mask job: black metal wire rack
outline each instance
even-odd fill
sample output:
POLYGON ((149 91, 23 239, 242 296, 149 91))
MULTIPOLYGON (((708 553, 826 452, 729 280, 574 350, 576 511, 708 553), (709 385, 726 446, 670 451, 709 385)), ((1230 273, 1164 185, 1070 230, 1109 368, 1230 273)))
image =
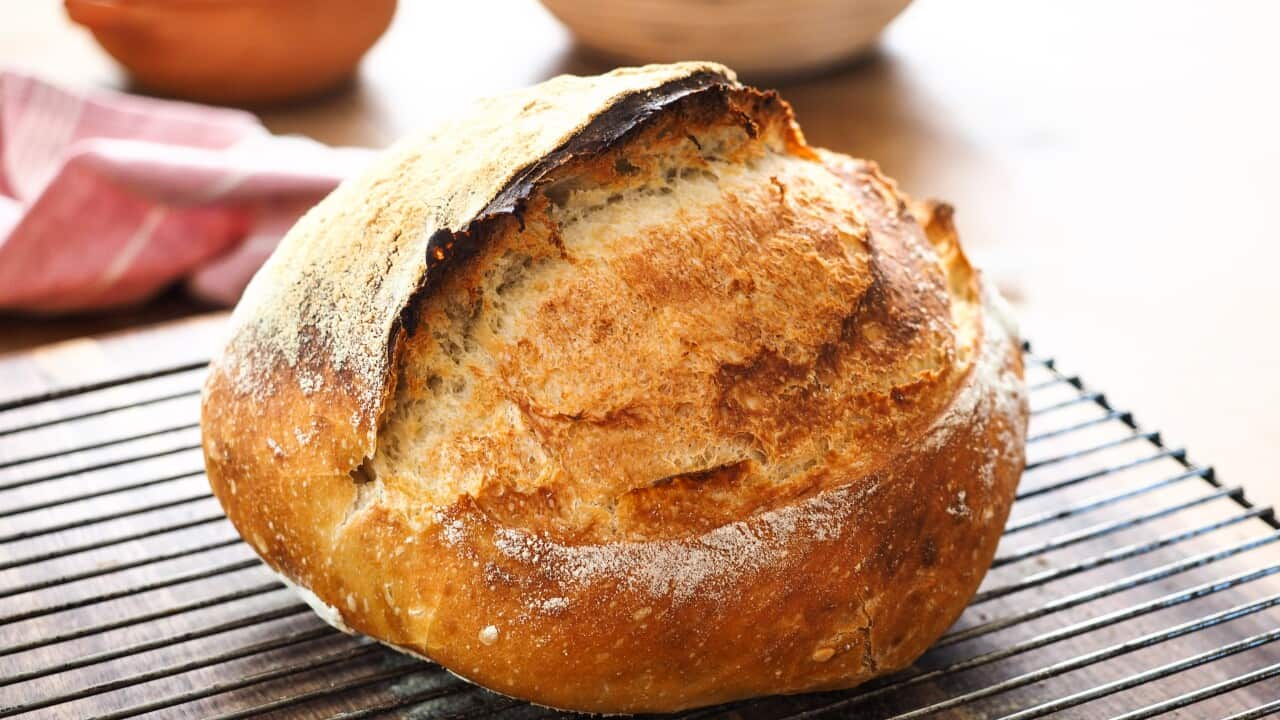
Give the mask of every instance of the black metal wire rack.
MULTIPOLYGON (((193 363, 0 403, 0 717, 337 717, 541 717, 555 714, 471 686, 438 668, 329 629, 270 575, 224 519, 203 478, 196 418, 203 363, 193 363)), ((1280 712, 1280 526, 1270 508, 1256 507, 1233 487, 1092 390, 1027 349, 1033 412, 1028 465, 995 565, 961 620, 913 668, 851 691, 757 700, 690 712, 684 716, 916 718, 924 716, 1023 719, 1054 715, 1135 720, 1183 710, 1188 717, 1246 720, 1280 712)))

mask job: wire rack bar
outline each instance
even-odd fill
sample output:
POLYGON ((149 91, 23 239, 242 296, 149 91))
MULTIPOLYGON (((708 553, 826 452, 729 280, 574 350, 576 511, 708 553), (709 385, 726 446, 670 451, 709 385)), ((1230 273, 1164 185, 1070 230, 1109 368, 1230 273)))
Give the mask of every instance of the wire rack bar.
POLYGON ((0 647, 0 657, 33 650, 100 634, 119 629, 217 606, 285 589, 281 582, 269 582, 232 592, 163 609, 140 614, 109 622, 89 626, 7 647, 0 647))
MULTIPOLYGON (((203 470, 195 470, 176 474, 172 474, 157 478, 96 490, 90 492, 58 498, 51 500, 10 507, 0 511, 0 518, 4 518, 47 509, 69 504, 155 486, 161 484, 202 476, 203 470)), ((2 543, 4 538, 10 536, 4 536, 0 539, 2 543)))
POLYGON ((1077 390, 1083 389, 1079 376, 1069 376, 1057 374, 1053 377, 1027 386, 1030 393, 1039 392, 1049 388, 1064 384, 1070 385, 1077 390))
POLYGON ((212 498, 211 493, 198 493, 171 500, 160 502, 77 520, 14 533, 6 536, 0 536, 0 545, 13 542, 24 541, 37 537, 64 531, 81 528, 165 509, 170 509, 212 498))
POLYGON ((187 443, 176 447, 122 459, 103 462, 91 465, 43 475, 0 483, 0 491, 8 490, 40 484, 79 475, 120 467, 126 465, 169 456, 188 451, 201 449, 201 445, 197 443, 187 443))
MULTIPOLYGON (((57 576, 50 579, 28 583, 0 590, 0 599, 59 586, 173 560, 242 544, 240 537, 233 537, 188 548, 109 565, 103 565, 84 571, 57 576)), ((5 624, 4 620, 0 618, 0 625, 5 624)))
MULTIPOLYGON (((1031 409, 1030 413, 1031 417, 1036 417, 1054 412, 1059 410, 1090 403, 1100 404, 1106 406, 1107 401, 1104 394, 1096 392, 1083 392, 1074 397, 1044 406, 1031 409)), ((1057 384, 1057 381, 1052 381, 1051 384, 1057 384)))
POLYGON ((885 695, 997 662, 1059 642, 1155 612, 1188 603, 1194 600, 1237 587, 1253 581, 1280 573, 1280 565, 1265 569, 1237 574, 1214 582, 1206 583, 1061 628, 1003 648, 987 652, 928 671, 918 671, 888 678, 850 696, 803 713, 799 717, 808 718, 850 708, 885 695))
POLYGON ((1144 720, 1191 705, 1202 700, 1218 696, 1230 691, 1272 678, 1280 677, 1280 662, 1215 684, 1196 691, 1190 692, 1156 704, 1118 716, 1112 720, 1144 720))
MULTIPOLYGON (((96 720, 119 720, 125 717, 133 717, 191 702, 267 682, 321 666, 337 664, 338 660, 319 665, 312 662, 295 673, 279 673, 279 671, 268 671, 232 682, 215 684, 202 689, 127 708, 101 716, 96 720)), ((363 683, 348 683, 340 685, 331 685, 322 693, 316 693, 316 697, 343 692, 347 692, 398 677, 397 671, 384 671, 373 679, 365 678, 363 683)), ((301 702, 287 703, 292 698, 282 698, 275 707, 259 706, 215 717, 251 717, 301 702)))
POLYGON ((115 446, 157 437, 168 434, 191 430, 199 428, 199 422, 192 422, 169 427, 72 447, 59 450, 30 455, 15 459, 0 461, 0 470, 81 453, 115 446))
POLYGON ((944 647, 1009 628, 1015 625, 1075 607, 1101 598, 1148 584, 1274 543, 1280 539, 1280 530, 1224 548, 1200 554, 1119 579, 1099 586, 1050 601, 1030 610, 991 620, 945 634, 933 647, 944 647))
POLYGON ((1062 711, 1102 697, 1133 688, 1145 683, 1196 667, 1273 642, 1280 638, 1280 630, 1271 630, 1196 655, 1123 678, 1099 685, 1086 691, 1072 694, 1058 700, 1042 704, 1006 716, 1000 720, 1029 720, 1062 711))
MULTIPOLYGON (((372 704, 363 708, 343 712, 330 716, 328 720, 361 720, 422 704, 442 697, 434 690, 425 690, 395 699, 372 704)), ((500 697, 482 707, 469 712, 457 713, 442 717, 438 720, 461 720, 468 717, 485 716, 493 717, 508 709, 523 705, 520 701, 505 697, 500 697)), ((218 720, 227 720, 225 715, 218 720)))
POLYGON ((94 410, 60 416, 46 420, 0 429, 0 438, 12 435, 99 417, 121 411, 150 406, 173 400, 195 397, 199 396, 201 391, 196 389, 170 393, 128 403, 94 410))
POLYGON ((977 593, 969 605, 975 605, 1024 590, 1043 585, 1053 581, 1120 561, 1146 554, 1165 547, 1252 519, 1258 519, 1272 512, 1272 508, 1254 508, 1237 515, 1191 529, 1164 535, 1150 542, 1136 543, 1086 558, 1067 566, 1049 569, 1026 576, 1020 580, 977 593))
POLYGON ((1195 620, 1179 624, 1165 630, 1155 632, 1055 663, 979 689, 967 692, 921 708, 893 716, 891 720, 907 720, 958 707, 985 698, 1048 679, 1100 662, 1158 644, 1280 605, 1280 594, 1275 594, 1261 600, 1241 605, 1195 620))
POLYGON ((1275 714, 1280 713, 1280 698, 1253 709, 1239 712, 1221 719, 1223 720, 1255 720, 1275 714))
MULTIPOLYGON (((114 660, 248 627, 300 614, 310 608, 303 604, 292 604, 264 612, 202 628, 185 632, 166 638, 141 642, 115 649, 78 657, 61 663, 0 678, 0 687, 36 679, 114 660)), ((327 626, 315 629, 317 633, 330 635, 338 632, 327 626)), ((25 712, 32 708, 19 710, 25 712)))
POLYGON ((181 531, 225 520, 225 516, 219 513, 195 519, 111 538, 62 548, 20 558, 0 564, 0 571, 46 562, 50 560, 122 544, 138 540, 181 531))
POLYGON ((203 360, 161 369, 131 374, 112 379, 41 393, 0 402, 0 413, 62 399, 147 380, 170 376, 182 373, 206 368, 209 360, 203 360))
MULTIPOLYGON (((69 692, 0 709, 0 718, 54 706, 198 669, 209 666, 279 649, 330 636, 331 634, 312 629, 264 641, 213 656, 185 662, 158 670, 150 671, 77 689, 69 692)), ((331 663, 366 655, 376 648, 369 645, 363 645, 354 650, 346 650, 325 658, 315 658, 291 666, 292 672, 282 672, 285 668, 269 671, 279 677, 331 663)), ((235 687, 244 687, 252 683, 239 681, 235 687)), ((204 692, 197 689, 193 694, 204 692)))
POLYGON ((1145 440, 1162 446, 1159 432, 1146 431, 1134 434, 1081 449, 1072 451, 1056 456, 1028 462, 1024 471, 1029 472, 1048 466, 1082 458, 1096 453, 1108 450, 1131 443, 1145 440))
POLYGON ((223 565, 209 569, 182 574, 128 588, 102 593, 88 597, 37 608, 0 617, 0 626, 67 611, 131 596, 142 593, 196 581, 205 580, 234 572, 261 567, 261 562, 256 558, 223 565))
POLYGON ((1060 509, 1047 511, 1010 523, 1004 530, 1005 535, 1013 534, 1044 525, 1055 521, 1072 517, 1195 478, 1203 478, 1213 472, 1211 468, 1198 467, 1174 476, 1144 483, 1115 493, 1095 496, 1087 498, 1078 503, 1060 509))
POLYGON ((1108 410, 1104 415, 1072 425, 1035 434, 1029 435, 1026 441, 1028 445, 1045 440, 1081 431, 1088 428, 1102 425, 1117 420, 1128 426, 1132 429, 1136 428, 1132 413, 1125 411, 1108 410))
POLYGON ((1149 456, 1115 465, 1061 480, 1025 489, 1020 489, 1015 496, 1018 501, 1046 494, 1107 476, 1121 473, 1127 470, 1143 466, 1167 458, 1178 460, 1185 458, 1186 452, 1184 448, 1176 449, 1160 449, 1155 453, 1149 456))
POLYGON ((1149 512, 1129 517, 1101 523, 1059 536, 1044 542, 1014 551, 996 558, 992 564, 993 569, 1103 536, 1122 530, 1137 526, 1224 498, 1229 498, 1240 495, 1243 491, 1240 486, 1231 486, 1209 494, 1177 503, 1149 512))
MULTIPOLYGON (((216 716, 212 720, 238 720, 301 704, 332 695, 356 690, 389 680, 396 679, 422 671, 421 663, 408 663, 360 677, 343 683, 295 695, 285 696, 272 701, 234 712, 216 716)), ((424 693, 432 699, 436 699, 475 689, 464 682, 455 682, 424 693)))

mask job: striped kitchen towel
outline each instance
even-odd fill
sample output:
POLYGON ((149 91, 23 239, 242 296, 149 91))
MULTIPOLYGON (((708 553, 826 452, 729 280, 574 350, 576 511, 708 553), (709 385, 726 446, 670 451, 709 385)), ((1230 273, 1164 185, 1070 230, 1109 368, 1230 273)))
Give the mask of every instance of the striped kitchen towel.
POLYGON ((101 309, 140 302, 179 281, 198 297, 215 304, 233 304, 251 276, 292 223, 339 182, 369 160, 370 150, 331 148, 302 138, 271 136, 251 113, 102 91, 71 91, 22 74, 0 71, 0 309, 55 313, 101 309))

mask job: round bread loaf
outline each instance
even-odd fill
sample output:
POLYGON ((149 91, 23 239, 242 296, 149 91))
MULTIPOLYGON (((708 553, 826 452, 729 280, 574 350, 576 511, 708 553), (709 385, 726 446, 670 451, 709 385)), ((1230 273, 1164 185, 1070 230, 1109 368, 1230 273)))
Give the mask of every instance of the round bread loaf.
POLYGON ((502 693, 555 707, 598 712, 668 711, 758 695, 849 687, 910 664, 956 619, 989 567, 1023 464, 1027 412, 1019 343, 997 295, 966 262, 944 205, 911 202, 872 163, 809 147, 778 96, 741 86, 723 66, 684 64, 621 70, 594 78, 564 77, 479 103, 461 117, 401 143, 303 217, 255 279, 233 316, 230 342, 211 369, 202 405, 209 482, 241 536, 331 622, 439 663, 456 674, 502 693))

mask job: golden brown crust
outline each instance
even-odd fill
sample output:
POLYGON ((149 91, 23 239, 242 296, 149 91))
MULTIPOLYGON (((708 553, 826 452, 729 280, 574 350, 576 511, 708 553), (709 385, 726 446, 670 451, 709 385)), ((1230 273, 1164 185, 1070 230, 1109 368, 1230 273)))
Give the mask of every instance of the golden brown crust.
POLYGON ((558 707, 605 712, 671 710, 768 693, 847 687, 909 664, 957 617, 989 566, 1022 466, 1027 414, 1018 339, 958 246, 947 206, 911 203, 870 163, 807 147, 778 98, 736 85, 730 74, 705 66, 655 68, 493 100, 484 114, 537 112, 561 129, 556 138, 513 143, 542 153, 473 175, 494 181, 442 223, 431 200, 471 188, 433 179, 413 158, 442 154, 435 145, 473 142, 466 122, 399 150, 364 179, 337 192, 296 229, 237 317, 238 331, 205 388, 204 429, 209 479, 234 524, 269 564, 337 610, 344 624, 504 693, 558 707), (357 311, 336 323, 322 308, 281 308, 290 301, 357 311), (267 331, 301 336, 296 346, 267 339, 267 331), (343 231, 360 256, 336 243, 343 231))

